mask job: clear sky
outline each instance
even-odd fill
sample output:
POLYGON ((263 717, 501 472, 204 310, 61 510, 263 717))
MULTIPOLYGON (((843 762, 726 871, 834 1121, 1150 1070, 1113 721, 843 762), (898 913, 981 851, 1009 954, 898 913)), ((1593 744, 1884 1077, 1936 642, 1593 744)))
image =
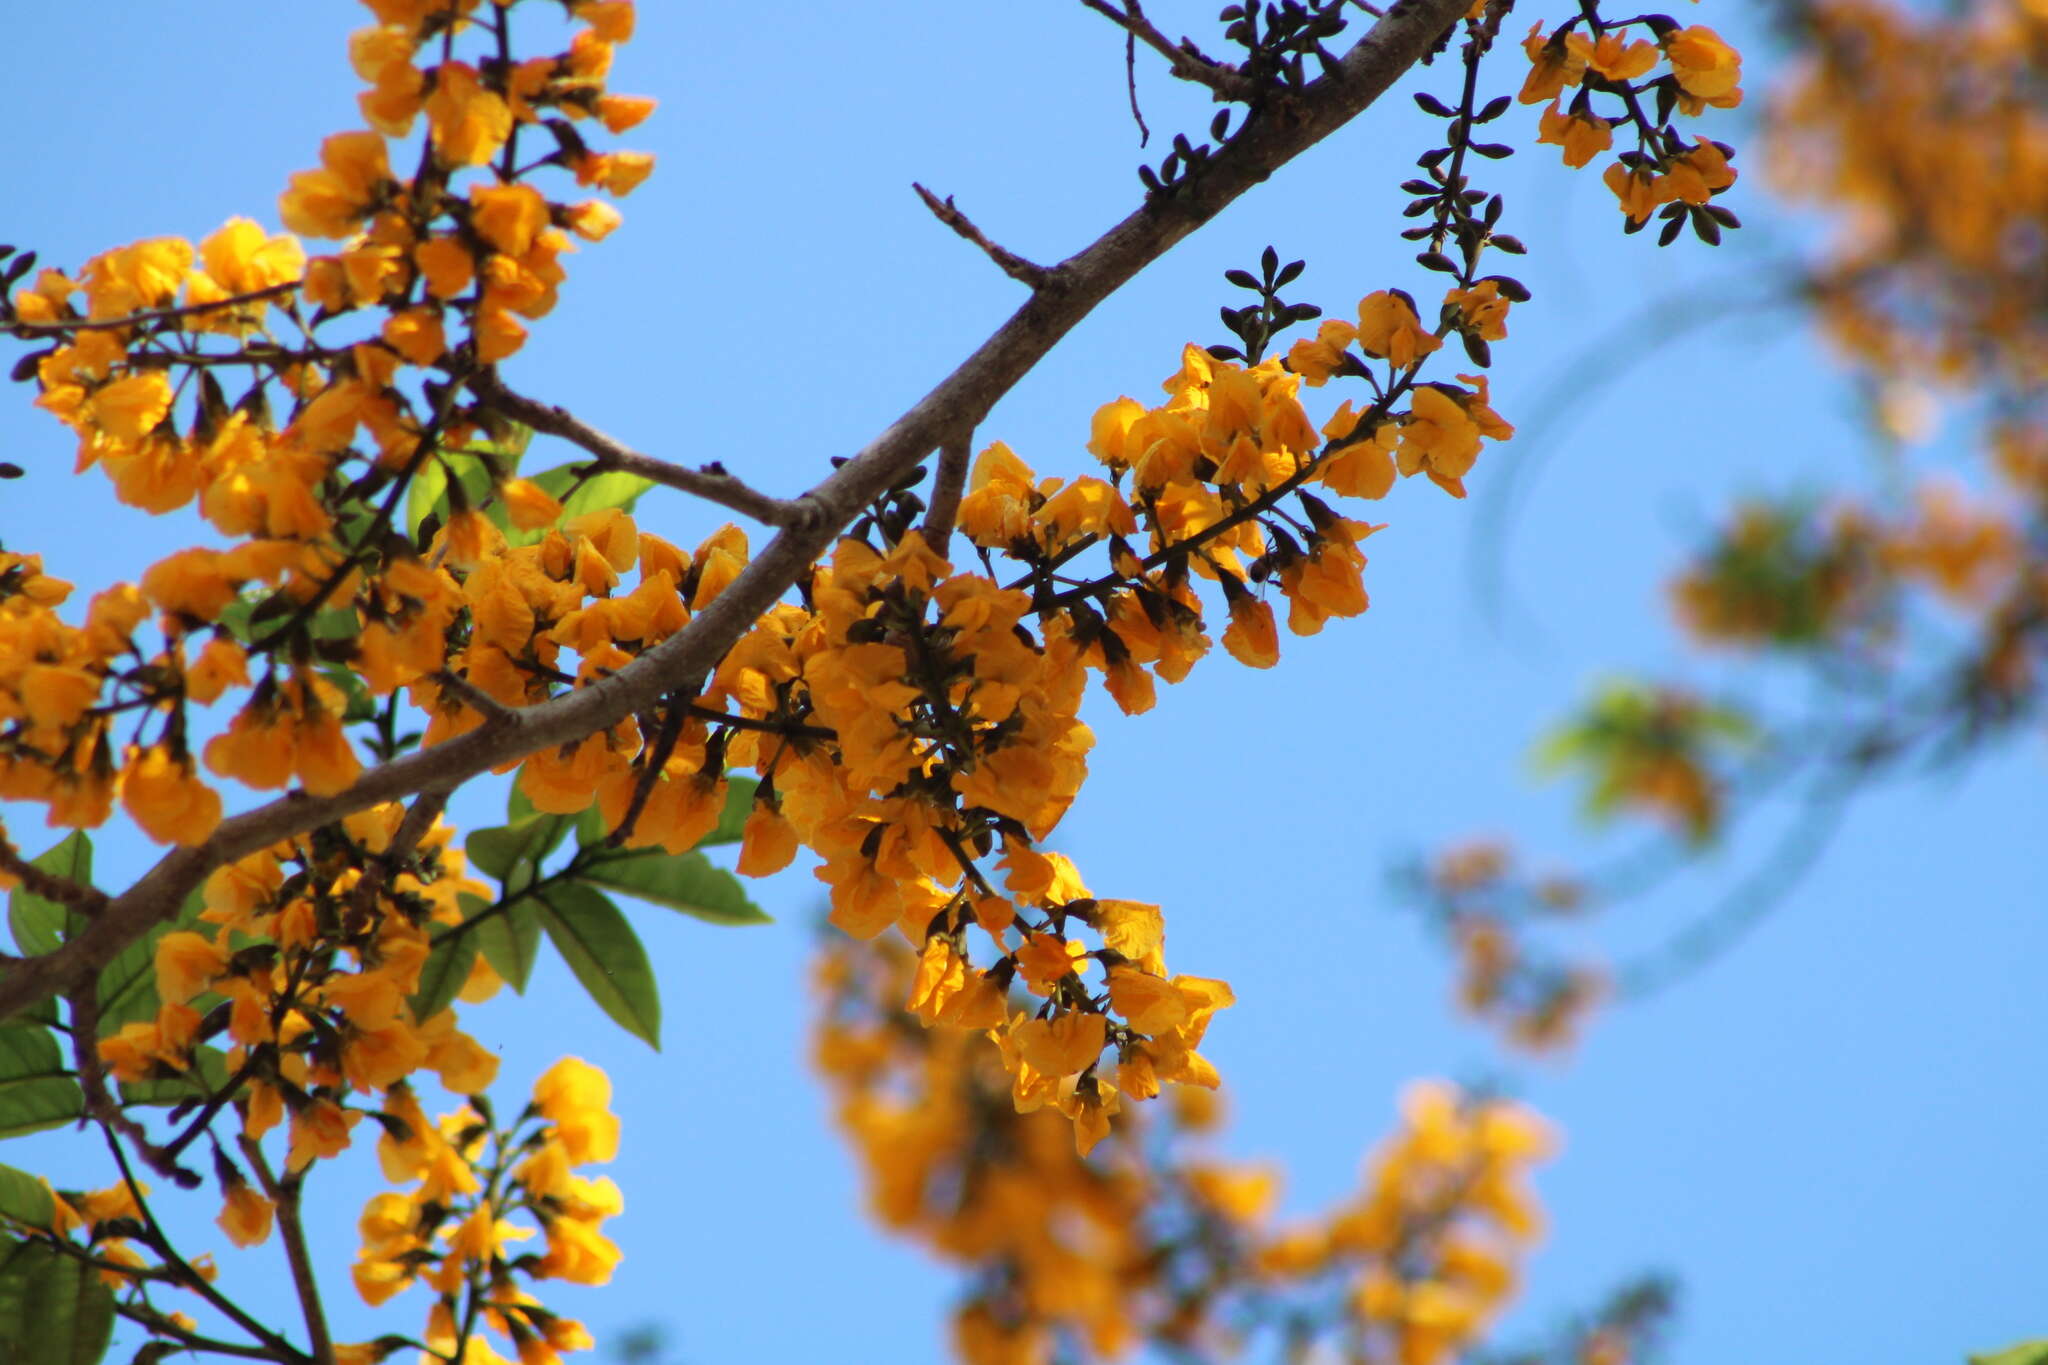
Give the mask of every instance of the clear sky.
MULTIPOLYGON (((1491 831, 1564 858, 1601 846, 1572 818, 1570 794, 1530 778, 1529 742, 1604 673, 1690 667, 1662 612, 1664 582, 1698 529, 1734 492, 1814 488, 1871 471, 1847 386, 1793 313, 1754 306, 1763 271, 1812 229, 1782 215, 1752 170, 1728 202, 1753 226, 1719 252, 1623 237, 1609 192, 1533 144, 1533 109, 1503 119, 1522 153, 1493 169, 1535 293, 1496 348, 1495 407, 1528 425, 1547 391, 1565 395, 1545 434, 1546 475, 1515 521, 1504 572, 1523 611, 1506 632, 1483 620, 1467 562, 1488 480, 1537 444, 1492 448, 1462 505, 1415 481, 1375 510, 1368 615, 1298 642, 1268 675, 1213 657, 1141 719, 1100 716, 1092 781, 1057 838, 1099 893, 1164 903, 1175 969, 1229 978, 1241 1002, 1209 1034, 1234 1104, 1226 1151, 1286 1163, 1289 1210, 1308 1212, 1347 1192, 1408 1077, 1498 1078, 1564 1127, 1567 1150, 1539 1181, 1553 1224, 1501 1341, 1541 1330, 1639 1270, 1665 1269, 1685 1286, 1671 1363, 1945 1361, 2042 1330, 2048 1187, 2039 1040, 2048 1029, 2048 839, 2038 736, 1959 775, 1904 783, 1859 805, 1833 853, 1781 912, 1730 958, 1660 998, 1604 1016, 1570 1059, 1531 1067, 1449 1012, 1445 964, 1387 890, 1388 868, 1412 851, 1491 831), (1667 303, 1707 323, 1661 345, 1588 346, 1667 303), (1616 385, 1599 379, 1623 354, 1640 363, 1616 385)), ((795 1, 771 6, 648 3, 613 85, 663 102, 630 142, 660 157, 614 238, 573 258, 561 305, 507 370, 509 381, 663 457, 724 462, 771 491, 796 492, 918 398, 1019 302, 1019 288, 928 217, 910 181, 950 194, 1006 245, 1041 260, 1075 251, 1139 199, 1119 37, 1077 2, 795 1)), ((561 1298, 603 1336, 658 1322, 690 1365, 791 1360, 937 1362, 948 1275, 872 1231, 804 1060, 804 965, 820 888, 800 867, 756 889, 775 926, 727 931, 649 912, 640 922, 664 980, 667 1049, 658 1056, 605 1024, 558 967, 475 1017, 477 1034, 505 1044, 507 1096, 569 1046, 611 1070, 625 1127, 623 1263, 611 1288, 561 1298)), ((357 126, 344 40, 366 17, 355 4, 120 3, 10 15, 12 137, 0 144, 0 235, 63 265, 148 234, 202 235, 237 213, 275 225, 275 196, 327 133, 357 126)), ((1430 286, 1397 239, 1400 179, 1428 133, 1404 92, 1455 90, 1449 66, 1410 77, 1398 99, 1283 172, 1108 303, 999 407, 985 428, 1044 473, 1085 473, 1089 414, 1123 392, 1150 399, 1186 341, 1220 341, 1221 272, 1273 245, 1310 263, 1302 294, 1340 312, 1373 288, 1430 286)), ((117 510, 101 476, 70 478, 70 439, 17 389, 0 407, 0 453, 32 474, 0 489, 0 538, 90 591, 198 538, 191 522, 117 510)), ((1630 907, 1613 943, 1652 943, 1750 865, 1762 844, 1739 838, 1670 893, 1630 907)), ((1155 133, 1202 128, 1208 113, 1141 62, 1140 92, 1155 133)), ((642 505, 648 529, 690 545, 716 524, 697 505, 656 497, 642 505)), ((341 1300, 357 1195, 343 1191, 322 1249, 341 1300)), ((71 1134, 36 1140, 47 1169, 98 1178, 71 1134)), ((1162 27, 1207 35, 1214 4, 1157 3, 1162 27)), ((108 843, 103 885, 143 866, 143 851, 108 843)), ((1746 36, 1751 17, 1709 0, 1698 19, 1746 36)), ((1511 92, 1523 73, 1511 49, 1488 80, 1511 92)), ((1750 41, 1750 89, 1766 85, 1767 50, 1750 41)), ((497 797, 479 796, 456 813, 489 821, 497 797)))

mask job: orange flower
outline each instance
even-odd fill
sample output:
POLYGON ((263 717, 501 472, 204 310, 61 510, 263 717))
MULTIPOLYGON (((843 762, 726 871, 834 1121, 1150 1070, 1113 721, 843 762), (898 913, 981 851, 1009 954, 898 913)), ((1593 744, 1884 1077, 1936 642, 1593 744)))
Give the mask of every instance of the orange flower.
POLYGON ((276 1206, 264 1195, 244 1182, 236 1182, 229 1187, 223 1209, 216 1221, 234 1244, 244 1248, 262 1243, 270 1236, 276 1206))
POLYGON ((1678 31, 1665 40, 1664 48, 1679 86, 1688 94, 1709 102, 1740 98, 1741 57, 1711 28, 1692 26, 1678 31))
POLYGON ((1584 167, 1597 155, 1612 146, 1611 124, 1589 111, 1576 111, 1569 115, 1562 112, 1555 100, 1540 117, 1538 142, 1562 146, 1564 150, 1563 160, 1566 166, 1576 168, 1584 167))
POLYGON ((168 748, 159 744, 138 756, 131 748, 128 765, 121 774, 121 798, 124 809, 154 842, 194 846, 205 841, 221 821, 222 805, 219 795, 195 777, 189 758, 174 758, 168 748))
POLYGON ((443 62, 436 70, 434 90, 424 102, 435 150, 445 164, 479 166, 489 163, 509 137, 513 124, 512 110, 500 94, 481 85, 476 70, 462 62, 443 62))
POLYGON ((1359 303, 1357 334, 1359 344, 1370 355, 1387 358, 1396 368, 1408 368, 1441 347, 1441 341, 1422 327, 1411 301, 1395 291, 1381 290, 1369 295, 1359 303))

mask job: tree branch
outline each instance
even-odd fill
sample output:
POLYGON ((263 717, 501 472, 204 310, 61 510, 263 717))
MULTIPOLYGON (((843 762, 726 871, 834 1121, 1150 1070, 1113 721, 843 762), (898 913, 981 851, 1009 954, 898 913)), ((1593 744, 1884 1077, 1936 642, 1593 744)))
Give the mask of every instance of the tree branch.
POLYGON ((414 849, 445 808, 452 789, 434 788, 422 792, 408 809, 384 853, 366 868, 351 895, 351 906, 357 913, 366 915, 374 908, 377 898, 387 884, 411 863, 414 849))
POLYGON ((487 406, 535 429, 571 442, 592 455, 602 470, 625 472, 703 498, 773 527, 802 527, 817 520, 820 512, 804 499, 780 500, 759 492, 715 464, 696 471, 635 451, 562 409, 508 390, 493 368, 485 368, 471 381, 470 390, 487 406))
POLYGON ((0 872, 13 878, 32 894, 88 915, 96 914, 109 903, 109 897, 94 887, 52 874, 21 857, 18 851, 0 835, 0 872))
POLYGON ((303 278, 253 291, 208 302, 125 314, 116 317, 100 319, 70 319, 45 322, 33 322, 16 319, 0 324, 0 329, 22 336, 60 335, 84 331, 117 330, 151 322, 180 320, 187 317, 221 311, 294 293, 303 285, 303 278))
POLYGON ((281 1182, 273 1173, 258 1142, 244 1133, 238 1137, 239 1146, 276 1208, 277 1221, 307 1329, 311 1357, 321 1365, 334 1365, 334 1352, 317 1281, 308 1250, 300 1213, 302 1179, 288 1176, 281 1182))
POLYGON ((951 195, 942 201, 920 183, 913 182, 912 187, 930 211, 943 223, 960 236, 980 248, 1004 273, 1034 289, 1040 289, 1046 285, 1050 272, 1044 267, 1032 262, 992 241, 956 205, 951 195))
POLYGON ((0 977, 0 1019, 91 977, 127 944, 174 913, 185 895, 216 867, 363 808, 437 786, 451 786, 530 753, 595 733, 704 677, 764 612, 782 598, 847 522, 964 426, 973 426, 1081 320, 1151 263, 1276 170, 1371 106, 1467 8, 1470 0, 1401 0, 1342 58, 1336 73, 1317 78, 1281 107, 1254 110, 1240 133, 1190 177, 1157 194, 1055 270, 1051 278, 944 380, 806 496, 824 515, 779 533, 732 583, 673 635, 625 669, 520 712, 521 725, 495 733, 481 728, 374 768, 341 793, 319 798, 296 792, 223 822, 203 844, 170 852, 63 948, 10 966, 0 977))
POLYGON ((922 530, 924 538, 932 551, 942 557, 946 556, 969 466, 969 450, 972 438, 969 432, 951 440, 941 446, 931 499, 922 530))
POLYGON ((1184 38, 1176 45, 1144 15, 1141 0, 1124 0, 1128 8, 1121 11, 1107 0, 1080 0, 1086 7, 1105 16, 1122 28, 1134 40, 1143 42, 1162 55, 1175 76, 1210 89, 1218 101, 1249 103, 1260 91, 1260 87, 1234 67, 1209 59, 1184 38))
POLYGON ((177 1163, 175 1154, 153 1143, 142 1125, 124 1113, 107 1088, 105 1067, 98 1054, 99 1014, 96 985, 88 985, 74 991, 69 999, 73 1058, 87 1116, 109 1130, 110 1141, 115 1129, 128 1139, 151 1169, 186 1190, 198 1188, 203 1177, 177 1163))

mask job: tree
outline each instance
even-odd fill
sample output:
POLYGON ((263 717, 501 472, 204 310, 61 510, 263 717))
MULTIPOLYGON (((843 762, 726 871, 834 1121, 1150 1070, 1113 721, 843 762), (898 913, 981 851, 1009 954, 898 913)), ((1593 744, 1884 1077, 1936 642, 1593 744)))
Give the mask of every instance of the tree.
MULTIPOLYGON (((1141 44, 1225 110, 1144 168, 1141 206, 1082 253, 1048 267, 997 244, 949 197, 921 191, 932 213, 1029 293, 1020 311, 921 401, 801 498, 765 494, 751 461, 656 460, 606 437, 517 368, 526 325, 552 308, 568 233, 602 240, 617 213, 566 185, 632 190, 647 162, 600 146, 648 112, 602 84, 631 8, 582 4, 567 43, 523 38, 541 6, 483 9, 458 33, 430 5, 374 7, 385 26, 351 44, 372 132, 333 137, 280 206, 288 229, 342 244, 327 258, 239 222, 192 248, 159 239, 102 255, 72 283, 15 263, 9 328, 32 343, 32 378, 131 505, 199 508, 227 545, 175 555, 68 626, 36 561, 13 558, 6 794, 82 827, 122 810, 171 852, 118 896, 95 892, 84 839, 11 861, 20 956, 0 979, 29 1123, 90 1118, 120 1161, 212 1187, 231 1238, 255 1240, 274 1212, 303 1321, 259 1319, 207 1288, 127 1180, 64 1205, 25 1179, 9 1195, 14 1283, 73 1298, 80 1336, 114 1310, 173 1344, 196 1336, 280 1358, 374 1358, 393 1343, 332 1347, 300 1215, 306 1183, 370 1116, 398 1186, 367 1212, 356 1287, 376 1301, 424 1277, 447 1308, 402 1330, 446 1355, 574 1346, 578 1330, 504 1295, 536 1278, 604 1279, 612 1193, 569 1170, 616 1145, 597 1072, 564 1062, 517 1117, 478 1098, 440 1140, 405 1079, 424 1066, 465 1096, 489 1081, 490 1058, 455 1025, 451 1000, 525 982, 543 933, 614 1020, 653 1041, 658 976, 611 891, 734 922, 759 914, 698 846, 737 841, 742 873, 772 872, 803 842, 821 857, 837 926, 865 939, 899 929, 916 963, 830 949, 822 1056, 889 1220, 982 1269, 955 1327, 970 1359, 1034 1358, 1050 1340, 1105 1353, 1135 1337, 1204 1351, 1226 1323, 1434 1358, 1465 1346, 1509 1286, 1508 1249, 1534 1225, 1517 1177, 1545 1146, 1540 1126, 1505 1101, 1420 1090, 1367 1198, 1305 1239, 1256 1235, 1260 1180, 1177 1155, 1161 1131, 1204 1124, 1198 1097, 1138 1141, 1149 1091, 1214 1081, 1195 1047, 1229 987, 1165 972, 1156 907, 1094 896, 1046 846, 1084 771, 1083 678, 1094 672, 1120 710, 1141 712, 1207 648, 1202 618, 1239 663, 1274 664, 1279 601, 1299 632, 1363 610, 1359 522, 1335 498, 1382 498, 1407 473, 1459 494, 1485 439, 1506 437, 1481 374, 1451 382, 1449 355, 1483 371, 1521 286, 1494 271, 1502 200, 1457 192, 1507 145, 1473 141, 1514 102, 1482 90, 1481 74, 1552 108, 1540 131, 1583 164, 1613 122, 1638 121, 1642 149, 1606 172, 1628 226, 1720 236, 1727 153, 1684 120, 1732 103, 1737 59, 1710 31, 1649 19, 1614 28, 1590 13, 1484 62, 1506 14, 1422 3, 1372 23, 1338 6, 1223 17, 1215 61, 1112 4, 1135 64, 1141 44), (1273 250, 1229 281, 1247 292, 1217 346, 1186 351, 1168 403, 1109 402, 1089 444, 1110 477, 1038 476, 979 430, 993 402, 1138 269, 1374 100, 1440 42, 1436 132, 1407 191, 1420 248, 1411 294, 1380 286, 1308 336, 1298 266, 1273 250), (728 508, 774 532, 759 555, 728 529, 687 553, 634 525, 635 499, 657 486, 728 508), (521 771, 505 824, 469 830, 466 869, 441 814, 449 793, 510 763, 521 771), (1049 1255, 1047 1229, 1086 1206, 1102 1224, 1096 1259, 1049 1255), (206 1298, 226 1325, 175 1323, 146 1298, 153 1279, 206 1298), (1036 1207, 933 1202, 1000 1178, 1043 1193, 1036 1207), (292 794, 221 821, 216 777, 292 794), (115 1296, 85 1273, 128 1242, 144 1273, 115 1296), (495 1215, 513 1207, 547 1234, 543 1256, 500 1244, 495 1215), (1353 396, 1317 429, 1305 411, 1334 382, 1353 396), (1341 1274, 1358 1292, 1336 1301, 1305 1295, 1341 1274)), ((1865 628, 1869 593, 1957 569, 1928 520, 1887 533, 1756 517, 1715 556, 1687 600, 1708 632, 1809 645, 1865 628), (1803 616, 1756 625, 1757 558, 1803 616)), ((1571 732, 1561 755, 1595 765, 1603 801, 1675 812, 1695 838, 1719 825, 1712 708, 1621 692, 1571 732)), ((1519 956, 1495 971, 1512 917, 1470 864, 1436 882, 1483 1008, 1542 1025, 1587 995, 1519 956)), ((1630 1350, 1660 1302, 1651 1290, 1618 1297, 1585 1349, 1630 1350)), ((1995 689, 1942 694, 1964 721, 2023 714, 2002 671, 1995 689)), ((1986 615, 2019 660, 2039 647, 2025 597, 1986 615)), ((1844 269, 1844 308, 1894 259, 1844 269)), ((1852 98, 1821 84, 1820 116, 1852 98)))

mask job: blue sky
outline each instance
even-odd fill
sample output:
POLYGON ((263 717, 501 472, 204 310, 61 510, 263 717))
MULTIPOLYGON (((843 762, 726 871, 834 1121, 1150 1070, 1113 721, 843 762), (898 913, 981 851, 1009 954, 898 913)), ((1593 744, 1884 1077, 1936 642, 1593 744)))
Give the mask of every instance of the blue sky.
MULTIPOLYGON (((1057 838, 1098 892, 1164 903, 1175 969, 1230 978, 1241 1001, 1209 1035, 1236 1116, 1224 1150, 1285 1163, 1290 1211, 1312 1211, 1349 1191, 1406 1078, 1498 1078, 1562 1124, 1567 1149, 1539 1182, 1553 1225, 1501 1340, 1540 1330, 1640 1269, 1670 1270, 1685 1284, 1672 1365, 1782 1361, 1929 1362, 2042 1331, 2038 1231, 2048 1214, 2037 1040, 2048 1025, 2048 861, 2037 737, 1954 776, 1903 783, 1859 804, 1826 862, 1742 949, 1671 993, 1605 1016, 1568 1060, 1528 1066, 1449 1013, 1444 963, 1387 890, 1387 869, 1413 850, 1488 831, 1565 859, 1629 840, 1590 837, 1564 791, 1534 783, 1529 742, 1605 674, 1683 670, 1718 685, 1740 674, 1689 662, 1664 620, 1663 586, 1699 526, 1732 495, 1874 477, 1847 385, 1794 315, 1744 306, 1775 253, 1812 238, 1749 174, 1728 201, 1752 226, 1720 252, 1624 237, 1608 191, 1533 145, 1535 112, 1519 106, 1501 122, 1522 153, 1491 168, 1536 293, 1495 348, 1495 407, 1525 423, 1546 393, 1565 395, 1503 565, 1521 612, 1504 631, 1481 613, 1468 558, 1489 478, 1535 445, 1490 450, 1463 505, 1412 482, 1374 510, 1367 616, 1283 645, 1284 665, 1256 675, 1217 655, 1140 719, 1100 715, 1092 781, 1057 838), (1602 386, 1588 343, 1667 303, 1707 319, 1602 386)), ((1039 260, 1072 252, 1137 202, 1137 149, 1116 33, 1072 0, 1003 5, 809 2, 773 6, 648 5, 613 83, 663 104, 629 142, 660 157, 614 238, 571 259, 562 303, 507 371, 509 381, 664 457, 722 461, 773 492, 796 492, 912 403, 1018 303, 1018 288, 928 217, 909 182, 952 195, 999 241, 1039 260)), ((739 931, 646 916, 669 1016, 659 1057, 605 1024, 561 970, 476 1016, 478 1034, 503 1042, 510 1095, 568 1046, 608 1067, 620 1087, 625 1260, 612 1287, 561 1300, 602 1334, 657 1321, 690 1364, 811 1359, 938 1361, 947 1273, 872 1231, 804 1060, 803 971, 819 887, 799 868, 757 889, 776 925, 739 931)), ((74 11, 15 15, 10 90, 21 132, 0 150, 11 199, 0 234, 62 264, 148 234, 204 235, 234 213, 275 225, 275 195, 328 133, 357 125, 343 44, 360 8, 216 0, 204 7, 108 6, 87 38, 74 11)), ((1287 169, 1104 306, 996 410, 979 439, 1003 439, 1043 473, 1085 473, 1088 416, 1119 393, 1150 399, 1186 341, 1220 341, 1221 272, 1271 244, 1310 263, 1302 294, 1339 313, 1372 288, 1430 286, 1395 235, 1406 167, 1430 133, 1404 92, 1455 89, 1450 66, 1412 76, 1385 108, 1287 169)), ((192 523, 117 510, 99 474, 70 478, 70 442, 18 389, 0 409, 0 453, 32 474, 0 489, 0 538, 91 591, 196 538, 192 523)), ((1707 904, 1764 846, 1739 838, 1669 892, 1629 906, 1607 941, 1643 945, 1707 904)), ((1208 111, 1141 63, 1140 92, 1155 135, 1205 125, 1208 111)), ((687 545, 718 522, 682 499, 648 499, 642 522, 687 545)), ((343 1300, 356 1193, 345 1191, 323 1250, 343 1300)), ((74 1135, 36 1140, 45 1170, 97 1180, 74 1135)), ((1167 30, 1209 33, 1211 4, 1151 5, 1167 30)), ((143 851, 108 842, 102 884, 143 866, 143 851)), ((1704 6, 1698 19, 1743 35, 1750 15, 1704 6)), ((1519 84, 1519 53, 1503 52, 1490 84, 1519 84)), ((495 818, 489 794, 457 808, 472 823, 495 818)), ((1749 87, 1761 89, 1769 61, 1752 42, 1749 87)), ((1710 130, 1741 146, 1745 121, 1710 130)))

